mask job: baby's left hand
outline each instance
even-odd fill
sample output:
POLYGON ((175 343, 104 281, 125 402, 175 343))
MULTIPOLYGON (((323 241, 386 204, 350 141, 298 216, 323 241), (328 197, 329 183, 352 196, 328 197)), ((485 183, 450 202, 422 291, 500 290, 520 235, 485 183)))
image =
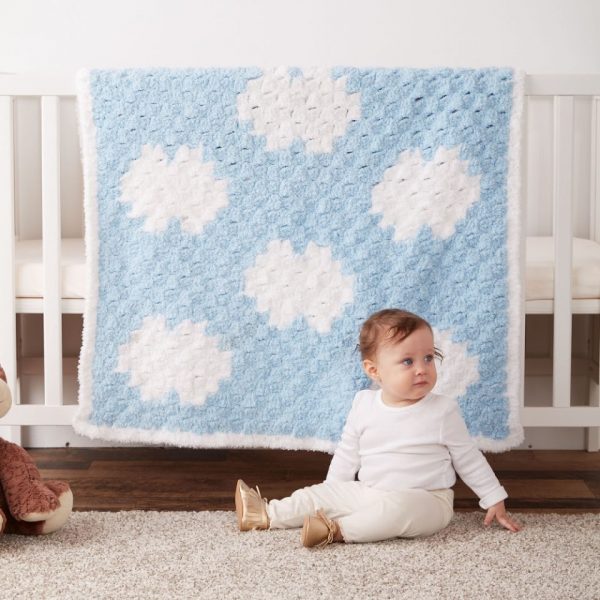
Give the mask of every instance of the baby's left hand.
POLYGON ((504 502, 500 501, 488 509, 484 522, 484 526, 490 526, 495 519, 505 528, 513 532, 517 532, 521 530, 522 526, 508 515, 505 508, 504 502))

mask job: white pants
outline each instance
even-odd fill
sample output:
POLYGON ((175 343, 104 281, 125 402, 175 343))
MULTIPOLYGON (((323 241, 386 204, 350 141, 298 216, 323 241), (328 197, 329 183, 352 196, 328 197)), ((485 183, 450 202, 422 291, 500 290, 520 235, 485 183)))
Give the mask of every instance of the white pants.
POLYGON ((356 481, 348 482, 326 482, 297 490, 290 496, 281 500, 270 500, 267 509, 271 529, 302 527, 305 515, 313 515, 320 508, 329 518, 338 521, 345 542, 373 542, 398 537, 413 537, 430 535, 446 527, 453 516, 453 490, 447 489, 430 491, 415 489, 396 491, 383 491, 374 489, 356 481))

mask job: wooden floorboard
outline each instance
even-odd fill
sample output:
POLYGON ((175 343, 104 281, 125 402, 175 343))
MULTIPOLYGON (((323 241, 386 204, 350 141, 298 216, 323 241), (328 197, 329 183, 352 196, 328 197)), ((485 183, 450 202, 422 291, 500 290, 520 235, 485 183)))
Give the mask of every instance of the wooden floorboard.
MULTIPOLYGON (((300 487, 320 482, 325 477, 331 456, 324 453, 305 451, 261 450, 207 450, 164 448, 85 448, 29 449, 44 479, 62 479, 70 482, 74 495, 74 510, 85 510, 233 510, 233 492, 237 478, 242 478, 250 485, 259 485, 262 494, 268 498, 282 498, 300 487)), ((581 451, 511 451, 500 454, 488 454, 487 458, 510 495, 507 505, 514 512, 600 512, 600 454, 581 451)), ((460 510, 478 510, 477 498, 460 480, 455 487, 455 509, 460 510)))

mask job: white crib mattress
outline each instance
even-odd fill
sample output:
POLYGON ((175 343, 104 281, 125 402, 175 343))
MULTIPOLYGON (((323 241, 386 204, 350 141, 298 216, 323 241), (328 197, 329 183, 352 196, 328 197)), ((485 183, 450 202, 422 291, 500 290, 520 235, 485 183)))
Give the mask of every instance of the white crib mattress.
MULTIPOLYGON (((526 300, 541 300, 553 298, 553 237, 528 237, 526 245, 526 300)), ((600 244, 586 239, 575 238, 573 245, 573 298, 582 299, 593 299, 600 298, 600 244)), ((21 298, 43 298, 43 279, 42 244, 40 240, 17 241, 16 248, 16 297, 21 298)), ((80 299, 85 297, 86 282, 85 261, 85 247, 83 239, 63 239, 62 244, 62 297, 80 299)))
MULTIPOLYGON (((554 241, 552 237, 528 237, 526 243, 526 300, 541 300, 552 299, 554 295, 553 287, 554 283, 554 241)), ((600 299, 600 244, 586 239, 574 238, 573 245, 572 294, 573 299, 600 299)))
MULTIPOLYGON (((23 240, 17 242, 15 247, 16 265, 16 298, 43 298, 44 276, 42 254, 42 240, 23 240)), ((85 245, 83 239, 63 239, 61 247, 62 282, 62 298, 73 299, 80 299, 85 297, 86 281, 85 258, 85 245)))

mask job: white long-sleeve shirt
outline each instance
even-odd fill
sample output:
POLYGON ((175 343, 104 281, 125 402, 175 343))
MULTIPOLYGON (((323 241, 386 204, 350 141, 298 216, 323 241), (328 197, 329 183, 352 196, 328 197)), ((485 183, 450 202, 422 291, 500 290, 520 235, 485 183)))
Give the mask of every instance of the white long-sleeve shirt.
POLYGON ((417 403, 403 407, 392 407, 383 403, 380 390, 364 390, 356 394, 339 442, 331 462, 326 481, 353 481, 357 473, 360 481, 373 488, 384 490, 417 489, 433 490, 453 487, 458 474, 480 499, 479 505, 485 509, 506 498, 507 494, 483 455, 478 449, 469 434, 456 400, 431 393, 417 403))

